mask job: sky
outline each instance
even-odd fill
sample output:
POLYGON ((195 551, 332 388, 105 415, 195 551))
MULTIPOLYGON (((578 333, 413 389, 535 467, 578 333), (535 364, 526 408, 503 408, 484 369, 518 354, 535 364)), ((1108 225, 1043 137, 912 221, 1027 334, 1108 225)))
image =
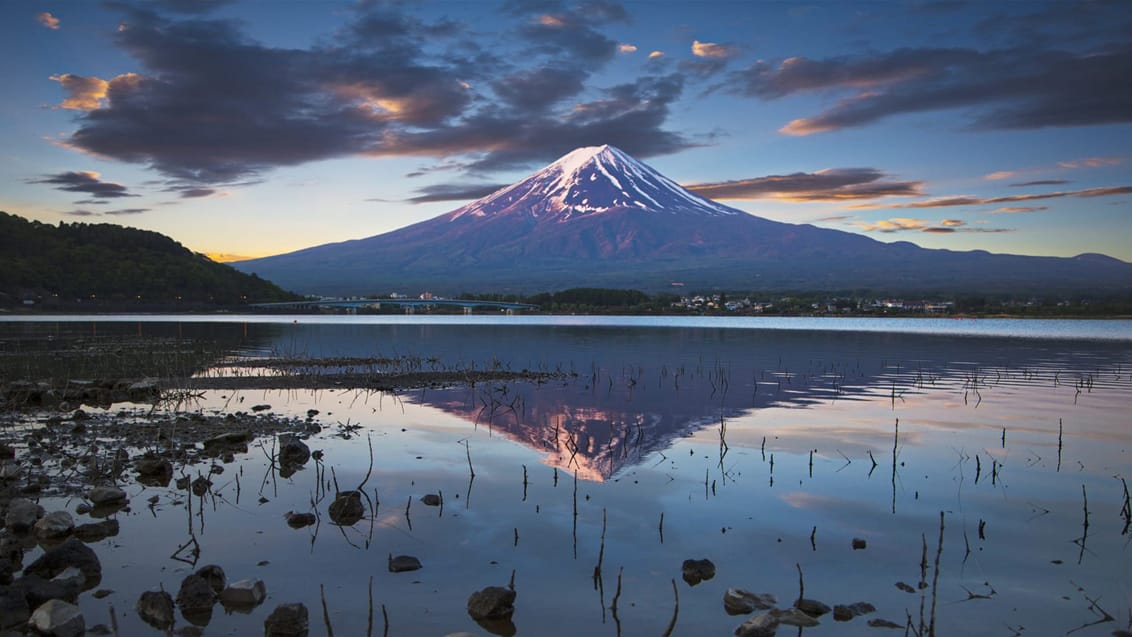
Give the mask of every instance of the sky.
POLYGON ((883 241, 909 241, 925 247, 1055 256, 1101 253, 1132 262, 1132 7, 1127 0, 835 2, 536 0, 397 1, 265 0, 4 0, 0 6, 0 210, 46 223, 115 223, 159 232, 218 260, 258 257, 380 234, 448 212, 524 176, 577 147, 611 144, 704 196, 762 217, 859 233, 883 241))

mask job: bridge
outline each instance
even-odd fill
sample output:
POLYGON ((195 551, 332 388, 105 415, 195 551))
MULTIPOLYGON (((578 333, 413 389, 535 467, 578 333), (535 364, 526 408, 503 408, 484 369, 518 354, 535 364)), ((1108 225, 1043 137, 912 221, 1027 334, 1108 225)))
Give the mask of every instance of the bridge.
POLYGON ((385 306, 395 306, 403 308, 406 314, 414 314, 417 308, 438 307, 459 307, 463 309, 464 314, 471 314, 474 308, 487 308, 504 310, 508 314, 512 314, 517 310, 537 310, 540 306, 529 304, 512 302, 459 299, 410 299, 388 298, 368 298, 364 299, 314 299, 299 301, 249 304, 249 307, 267 310, 313 310, 339 307, 356 312, 358 308, 372 308, 379 309, 385 306))

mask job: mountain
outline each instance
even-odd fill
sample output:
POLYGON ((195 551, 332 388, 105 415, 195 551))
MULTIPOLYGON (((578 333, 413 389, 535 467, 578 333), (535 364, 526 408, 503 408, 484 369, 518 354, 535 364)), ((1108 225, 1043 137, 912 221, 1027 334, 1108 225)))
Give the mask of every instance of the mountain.
POLYGON ((267 281, 251 276, 192 252, 168 237, 157 233, 109 224, 61 223, 57 226, 31 221, 0 211, 0 305, 22 304, 25 300, 48 305, 67 305, 80 303, 84 306, 183 307, 190 305, 235 305, 245 302, 293 300, 299 298, 267 281))
POLYGON ((1034 257, 925 249, 908 242, 884 243, 858 234, 764 219, 696 195, 614 147, 581 147, 517 183, 443 215, 381 235, 232 264, 304 293, 347 294, 429 291, 448 294, 463 292, 528 292, 584 286, 663 290, 678 282, 691 289, 778 290, 798 289, 837 290, 866 288, 891 291, 1132 292, 1132 264, 1095 254, 1072 258, 1034 257))

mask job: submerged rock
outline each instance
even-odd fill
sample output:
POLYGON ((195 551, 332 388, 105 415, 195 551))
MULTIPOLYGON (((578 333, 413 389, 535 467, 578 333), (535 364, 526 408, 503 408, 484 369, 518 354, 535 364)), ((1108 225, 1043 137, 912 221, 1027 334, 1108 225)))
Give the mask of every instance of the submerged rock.
POLYGON ((306 637, 309 632, 309 621, 307 608, 302 603, 285 603, 276 607, 264 621, 265 637, 306 637))
POLYGON ((779 621, 775 615, 768 613, 764 613, 752 617, 738 627, 733 633, 738 637, 774 637, 777 631, 779 621))
POLYGON ((469 598, 467 604, 467 611, 474 620, 490 620, 510 618, 514 611, 514 602, 517 595, 515 591, 504 587, 490 586, 474 593, 469 598))
POLYGON ((199 575, 194 574, 188 576, 183 580, 176 598, 176 604, 184 614, 199 611, 210 610, 217 600, 217 595, 207 580, 199 575))
POLYGON ((105 520, 101 522, 83 524, 76 527, 73 532, 73 536, 84 542, 90 543, 100 541, 105 538, 118 535, 119 531, 119 524, 118 520, 105 520))
POLYGON ((412 556, 402 555, 394 557, 391 554, 388 559, 388 570, 395 573, 402 572, 408 572, 418 570, 422 568, 422 564, 418 558, 412 556))
POLYGON ((683 562, 682 569, 682 576, 685 582, 692 586, 699 584, 700 582, 712 579, 715 575, 715 567, 714 563, 707 559, 696 560, 688 559, 683 562))
POLYGON ((260 605, 266 597, 266 587, 262 580, 254 579, 245 579, 233 583, 222 591, 220 598, 221 603, 226 607, 234 607, 249 608, 260 605))
POLYGON ((440 495, 436 494, 427 494, 420 499, 422 503, 427 506, 439 506, 443 503, 440 495))
POLYGON ((803 598, 795 601, 794 607, 807 615, 814 617, 819 617, 832 611, 828 605, 816 600, 803 598))
POLYGON ((850 605, 835 605, 833 611, 833 616, 836 621, 848 621, 858 616, 867 614, 876 611, 875 606, 867 602, 858 602, 850 605))
POLYGON ((860 538, 853 538, 851 543, 853 550, 862 550, 867 548, 867 540, 860 538))
POLYGON ((100 486, 92 488, 88 495, 88 499, 96 506, 127 501, 127 493, 123 490, 117 487, 111 486, 100 486))
POLYGON ((278 460, 281 465, 294 466, 300 466, 306 463, 310 459, 311 455, 309 447, 301 440, 297 436, 290 435, 280 437, 280 448, 278 454, 278 460))
POLYGON ((54 599, 44 603, 33 612, 28 624, 40 633, 54 637, 77 637, 85 633, 85 621, 79 607, 63 600, 54 599))
POLYGON ((317 520, 316 516, 312 513, 302 513, 288 512, 285 517, 288 526, 298 529, 315 524, 317 520))
POLYGON ((172 597, 166 591, 147 591, 142 593, 136 605, 136 610, 140 618, 148 624, 160 630, 166 630, 174 624, 174 606, 172 597))
POLYGON ((353 490, 349 491, 339 492, 329 506, 328 512, 332 523, 342 526, 351 526, 361 520, 366 514, 361 492, 353 490))
POLYGON ((101 564, 95 552, 73 536, 61 544, 46 551, 36 560, 25 568, 25 573, 37 575, 47 578, 53 578, 68 567, 73 566, 82 571, 88 588, 95 586, 101 579, 101 564))
POLYGON ((759 595, 743 589, 731 588, 725 592, 723 599, 724 608, 730 615, 748 614, 758 610, 768 610, 775 607, 777 601, 774 595, 770 594, 759 595))
POLYGON ((226 575, 223 569, 218 565, 206 565, 195 572, 196 575, 204 579, 217 594, 221 593, 226 587, 226 575))

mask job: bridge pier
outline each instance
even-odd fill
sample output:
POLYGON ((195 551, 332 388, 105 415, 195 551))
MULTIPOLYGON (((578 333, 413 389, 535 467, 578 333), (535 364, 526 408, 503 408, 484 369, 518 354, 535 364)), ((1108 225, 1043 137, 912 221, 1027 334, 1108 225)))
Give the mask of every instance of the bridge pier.
POLYGON ((463 309, 463 313, 464 315, 468 315, 472 314, 472 307, 470 306, 464 306, 463 309))
POLYGON ((415 314, 415 311, 414 306, 410 305, 405 305, 405 314, 407 315, 411 315, 415 314))
POLYGON ((512 316, 515 314, 515 310, 512 308, 506 308, 505 312, 507 316, 512 316))

